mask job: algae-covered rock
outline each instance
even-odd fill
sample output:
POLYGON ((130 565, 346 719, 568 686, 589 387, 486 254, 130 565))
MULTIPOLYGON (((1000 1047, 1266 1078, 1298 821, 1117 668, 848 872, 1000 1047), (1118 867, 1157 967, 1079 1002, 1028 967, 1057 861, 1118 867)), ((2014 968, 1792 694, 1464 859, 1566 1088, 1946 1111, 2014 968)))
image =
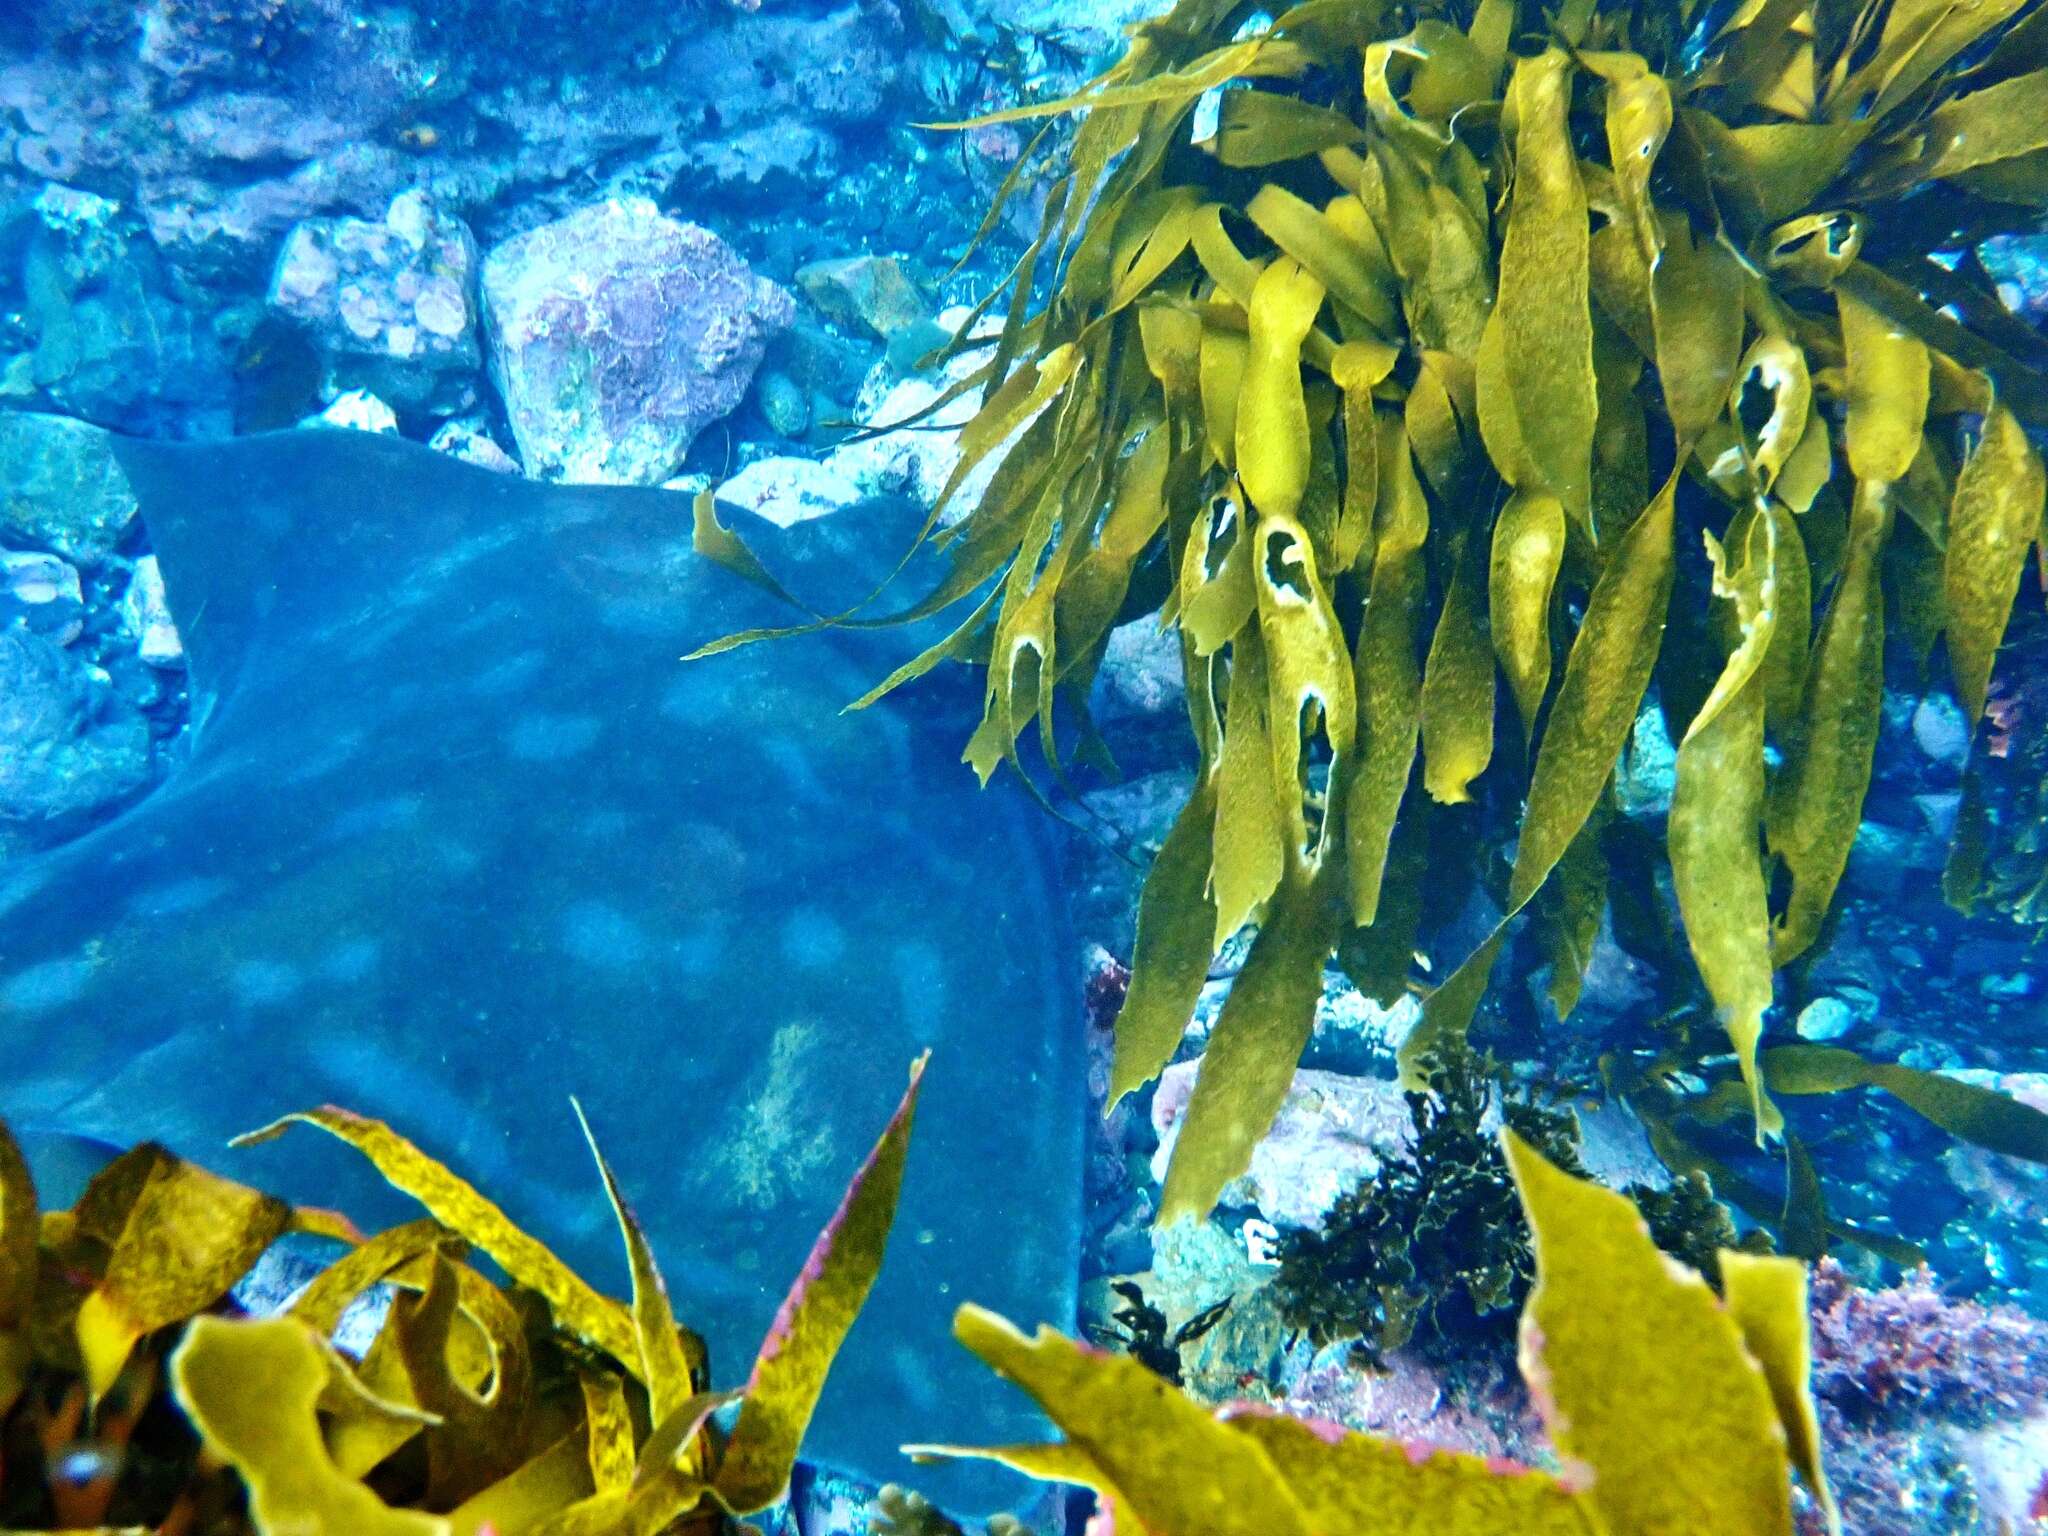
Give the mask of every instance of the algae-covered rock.
POLYGON ((796 283, 827 318, 845 327, 864 327, 885 340, 930 317, 930 305, 899 257, 864 255, 816 261, 797 271, 796 283))
POLYGON ((222 427, 229 388, 223 353, 214 328, 123 203, 54 180, 38 191, 17 221, 0 211, 0 241, 16 271, 0 270, 0 287, 28 350, 8 355, 13 336, 0 337, 0 362, 6 368, 6 394, 123 430, 188 432, 222 427))
POLYGON ((737 407, 758 368, 767 340, 793 319, 794 302, 782 288, 756 275, 729 245, 704 228, 667 218, 646 198, 624 198, 593 205, 495 247, 483 262, 483 298, 492 343, 491 365, 525 469, 535 477, 579 483, 657 484, 673 474, 699 432, 737 407))
POLYGON ((137 501, 115 457, 107 434, 86 423, 66 417, 26 412, 0 412, 0 538, 11 544, 51 550, 84 565, 97 565, 114 550, 136 515, 137 501))

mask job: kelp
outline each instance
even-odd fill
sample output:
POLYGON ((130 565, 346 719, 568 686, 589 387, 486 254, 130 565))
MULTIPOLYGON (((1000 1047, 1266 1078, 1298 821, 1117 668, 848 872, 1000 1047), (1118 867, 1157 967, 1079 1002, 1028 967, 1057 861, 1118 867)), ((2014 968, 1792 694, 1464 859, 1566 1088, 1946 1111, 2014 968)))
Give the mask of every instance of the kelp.
MULTIPOLYGON (((1234 0, 1178 0, 1105 75, 1064 100, 986 118, 1082 113, 1070 161, 1025 261, 948 497, 957 600, 998 578, 966 625, 889 682, 987 647, 985 711, 968 756, 986 778, 1035 720, 1046 769, 1065 782, 1052 711, 1083 701, 1110 627, 1146 604, 1107 600, 1095 573, 1157 561, 1174 577, 1156 609, 1190 641, 1187 686, 1203 760, 1196 789, 1146 895, 1137 977, 1118 1033, 1119 1094, 1159 1070, 1198 971, 1195 949, 1256 923, 1264 956, 1229 1059, 1206 1062, 1168 1182, 1167 1215, 1205 1212, 1246 1160, 1304 1035, 1298 1007, 1331 956, 1378 956, 1364 986, 1386 988, 1388 853, 1431 800, 1522 806, 1514 860, 1501 927, 1438 981, 1407 1065, 1462 1037, 1518 916, 1546 887, 1600 804, 1656 668, 1684 743, 1670 844, 1686 939, 1747 1077, 1759 1136, 1780 1125, 1753 1062, 1776 971, 1820 941, 1870 781, 1887 633, 1947 647, 1958 696, 1978 715, 2030 544, 2042 538, 2043 471, 2024 429, 2048 425, 2040 352, 1975 273, 1928 248, 2028 225, 2048 199, 2047 71, 2019 6, 1779 0, 1711 20, 1700 0, 1604 0, 1548 13, 1530 0, 1431 0, 1401 8, 1303 3, 1269 18, 1234 0), (968 468, 1029 419, 1036 422, 978 506, 949 506, 968 468), (1720 553, 1714 589, 1684 577, 1678 531, 1702 529, 1720 553), (1504 691, 1526 751, 1501 750, 1493 718, 1504 691), (1200 101, 1216 105, 1214 133, 1194 142, 1200 101)), ((1574 864, 1576 932, 1599 913, 1598 849, 1574 864)), ((714 523, 705 553, 735 558, 714 523)))
POLYGON ((41 1211, 20 1150, 0 1124, 0 1441, 9 1453, 0 1524, 16 1530, 116 1527, 389 1536, 559 1536, 714 1532, 781 1499, 828 1368, 876 1277, 895 1210, 923 1060, 904 1097, 788 1292, 742 1389, 712 1391, 703 1343, 677 1319, 666 1284, 617 1178, 585 1124, 600 1181, 624 1239, 634 1292, 629 1306, 596 1291, 459 1176, 382 1124, 326 1107, 254 1133, 259 1140, 300 1122, 346 1140, 433 1214, 368 1237, 329 1212, 298 1210, 147 1144, 108 1163, 69 1211, 41 1211), (344 1240, 349 1247, 272 1316, 239 1315, 228 1292, 288 1229, 344 1240), (335 1342, 344 1315, 367 1305, 376 1321, 372 1342, 355 1358, 335 1342), (507 1278, 495 1281, 467 1257, 477 1249, 507 1278), (42 1478, 19 1450, 43 1447, 42 1478), (66 1448, 92 1409, 90 1437, 66 1448), (78 1477, 80 1454, 99 1470, 78 1477))
POLYGON ((960 1342, 1036 1400, 1064 1436, 1057 1444, 991 1448, 907 1447, 924 1456, 987 1456, 1037 1477, 1093 1489, 1100 1528, 1162 1536, 1413 1529, 1463 1536, 1534 1532, 1567 1536, 1644 1536, 1680 1530, 1790 1536, 1794 1469, 1835 1530, 1810 1391, 1805 1266, 1789 1259, 1730 1252, 1720 1256, 1726 1303, 1700 1277, 1657 1251, 1628 1200, 1561 1171, 1508 1129, 1501 1139, 1536 1246, 1536 1282, 1522 1315, 1520 1365, 1555 1445, 1560 1470, 1552 1472, 1356 1433, 1239 1404, 1212 1414, 1127 1357, 1091 1351, 1045 1328, 1029 1338, 1000 1318, 968 1305, 955 1318, 960 1342))

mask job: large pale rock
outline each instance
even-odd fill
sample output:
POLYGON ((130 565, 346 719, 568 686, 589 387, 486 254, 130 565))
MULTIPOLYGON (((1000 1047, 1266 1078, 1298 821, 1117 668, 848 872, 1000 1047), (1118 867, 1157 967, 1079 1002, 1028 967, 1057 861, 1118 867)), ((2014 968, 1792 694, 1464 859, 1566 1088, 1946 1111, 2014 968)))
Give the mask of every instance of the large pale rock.
POLYGON ((1175 715, 1182 709, 1184 676, 1178 630, 1162 630, 1156 617, 1149 615, 1111 630, 1095 686, 1094 711, 1100 721, 1175 715))
MULTIPOLYGON (((988 360, 986 350, 972 350, 930 373, 898 377, 889 365, 878 366, 873 403, 868 405, 871 389, 864 386, 862 422, 876 434, 835 449, 826 461, 869 494, 901 494, 929 508, 938 500, 962 459, 958 431, 975 416, 981 397, 979 390, 969 389, 937 411, 929 410, 944 392, 968 378, 988 360)), ((1028 419, 970 469, 944 508, 940 522, 950 525, 974 510, 1010 448, 1030 423, 1028 419)), ((966 320, 967 311, 956 307, 937 316, 937 331, 950 335, 966 320)), ((991 323, 985 321, 975 334, 987 335, 991 323)))
POLYGON ((383 219, 319 218, 300 221, 287 236, 269 285, 268 304, 274 312, 303 328, 337 390, 363 388, 401 407, 452 411, 470 404, 481 359, 476 306, 476 248, 467 226, 416 190, 394 198, 383 219))
MULTIPOLYGON (((973 417, 979 397, 969 392, 932 414, 925 415, 950 380, 912 377, 895 384, 868 415, 865 425, 888 429, 834 449, 826 462, 869 494, 901 494, 928 508, 937 501, 961 458, 957 432, 973 417), (891 429, 893 424, 915 421, 914 425, 891 429)), ((973 470, 948 504, 943 520, 949 524, 973 509, 995 471, 1000 455, 992 453, 973 470)))
POLYGON ((483 263, 483 298, 491 342, 491 366, 525 470, 532 476, 581 483, 658 484, 674 473, 699 431, 738 406, 760 363, 767 340, 791 322, 795 305, 784 289, 755 275, 733 249, 706 229, 667 218, 647 199, 625 197, 589 207, 493 248, 483 263))

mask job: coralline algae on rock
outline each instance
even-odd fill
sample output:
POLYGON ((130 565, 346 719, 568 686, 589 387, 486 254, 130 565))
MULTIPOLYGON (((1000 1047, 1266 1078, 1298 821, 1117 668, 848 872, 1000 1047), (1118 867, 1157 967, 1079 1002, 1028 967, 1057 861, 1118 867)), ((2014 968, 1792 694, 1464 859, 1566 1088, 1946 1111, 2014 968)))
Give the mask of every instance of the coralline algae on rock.
POLYGON ((398 406, 459 410, 473 399, 472 377, 481 363, 475 305, 477 250, 466 225, 416 190, 395 197, 383 219, 323 218, 300 221, 285 239, 266 299, 272 311, 302 327, 337 389, 365 388, 398 406))
POLYGON ((484 307, 492 340, 491 365, 524 466, 532 476, 576 483, 657 484, 673 474, 700 430, 737 407, 758 368, 767 340, 794 319, 794 302, 783 288, 756 276, 732 248, 704 228, 667 218, 647 199, 628 198, 591 206, 493 248, 483 264, 484 307))

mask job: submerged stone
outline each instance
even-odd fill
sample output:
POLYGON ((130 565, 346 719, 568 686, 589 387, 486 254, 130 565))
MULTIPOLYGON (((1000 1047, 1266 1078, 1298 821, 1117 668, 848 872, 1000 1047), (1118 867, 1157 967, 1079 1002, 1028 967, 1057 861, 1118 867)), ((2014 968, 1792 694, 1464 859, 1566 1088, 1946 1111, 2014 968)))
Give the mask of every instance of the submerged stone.
MULTIPOLYGON (((899 706, 839 713, 915 635, 857 646, 820 637, 680 663, 692 645, 787 612, 691 552, 686 504, 658 490, 545 487, 373 434, 315 430, 211 445, 121 444, 186 649, 195 704, 190 756, 155 793, 74 843, 0 867, 0 1109, 47 1165, 64 1146, 155 1138, 230 1175, 382 1225, 417 1213, 344 1148, 308 1131, 238 1152, 226 1140, 286 1112, 333 1101, 386 1120, 473 1181, 604 1288, 626 1294, 617 1232, 567 1099, 577 1094, 651 1236, 682 1316, 708 1337, 719 1383, 736 1383, 923 1047, 934 1048, 894 1241, 878 1288, 831 1380, 809 1446, 817 1461, 881 1481, 906 1474, 895 1447, 909 1437, 998 1444, 1041 1434, 1019 1397, 951 1342, 948 1323, 962 1300, 1071 1327, 1080 1237, 1082 1069, 1047 822, 1019 796, 979 792, 959 763, 956 721, 929 728, 899 706)), ((915 508, 873 502, 787 531, 726 512, 790 584, 822 608, 863 594, 916 526, 915 508)), ((1010 1496, 1005 1474, 956 1470, 919 1478, 941 1500, 986 1509, 1010 1496)))
POLYGON ((475 300, 477 256, 468 227, 416 189, 397 196, 382 219, 319 218, 300 221, 287 237, 271 279, 266 300, 272 311, 300 327, 318 354, 336 391, 363 388, 404 408, 463 409, 474 400, 474 378, 481 361, 475 300))
POLYGON ((76 419, 21 411, 0 411, 0 541, 50 551, 85 565, 97 565, 113 551, 134 518, 137 501, 115 456, 110 435, 76 419))
POLYGON ((729 245, 704 228, 667 218, 649 200, 624 197, 586 208, 493 248, 483 263, 483 296, 493 344, 491 365, 524 466, 532 476, 571 482, 654 485, 673 475, 698 433, 741 403, 770 339, 794 318, 794 303, 786 291, 755 274, 729 245))

